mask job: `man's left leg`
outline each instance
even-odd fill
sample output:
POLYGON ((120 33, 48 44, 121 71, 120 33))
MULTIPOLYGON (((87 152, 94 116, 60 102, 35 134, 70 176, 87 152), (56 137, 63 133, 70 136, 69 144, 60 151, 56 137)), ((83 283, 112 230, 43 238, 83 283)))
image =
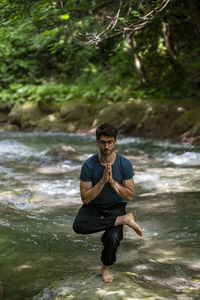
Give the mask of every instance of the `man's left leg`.
MULTIPOLYGON (((103 264, 102 269, 102 276, 105 282, 112 282, 114 278, 113 277, 109 272, 109 266, 113 265, 115 263, 116 259, 117 248, 118 248, 123 237, 123 225, 119 225, 105 231, 101 239, 104 246, 102 253, 101 259, 103 264)), ((106 210, 104 215, 105 219, 108 216, 121 216, 125 214, 125 210, 124 206, 120 206, 110 210, 106 210)))

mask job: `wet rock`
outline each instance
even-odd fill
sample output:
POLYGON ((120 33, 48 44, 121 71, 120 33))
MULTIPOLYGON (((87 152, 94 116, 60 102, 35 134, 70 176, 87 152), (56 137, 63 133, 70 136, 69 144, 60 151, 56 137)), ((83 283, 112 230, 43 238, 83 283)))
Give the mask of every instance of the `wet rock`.
POLYGON ((115 300, 138 299, 169 299, 173 300, 182 299, 194 299, 189 297, 187 298, 188 294, 180 292, 179 293, 167 286, 166 287, 157 280, 153 279, 148 279, 141 275, 131 272, 116 272, 115 270, 114 274, 115 280, 109 284, 105 284, 102 279, 100 274, 90 274, 86 273, 82 276, 74 276, 61 281, 56 282, 49 288, 42 291, 38 296, 34 297, 34 300, 44 300, 49 299, 53 300, 60 299, 64 300, 71 299, 90 299, 94 300, 103 299, 115 300))
POLYGON ((42 115, 38 107, 37 103, 33 103, 28 101, 23 104, 15 104, 15 105, 12 109, 9 114, 9 120, 11 124, 15 124, 19 126, 23 129, 30 128, 34 128, 37 124, 42 115))
POLYGON ((68 159, 72 157, 75 157, 77 155, 76 150, 72 147, 64 144, 60 144, 56 146, 51 148, 46 154, 49 155, 56 157, 54 158, 64 159, 68 159))
POLYGON ((54 295, 55 296, 54 290, 53 292, 50 288, 46 288, 43 290, 43 294, 41 295, 39 295, 35 297, 34 296, 34 300, 51 300, 55 299, 54 295))

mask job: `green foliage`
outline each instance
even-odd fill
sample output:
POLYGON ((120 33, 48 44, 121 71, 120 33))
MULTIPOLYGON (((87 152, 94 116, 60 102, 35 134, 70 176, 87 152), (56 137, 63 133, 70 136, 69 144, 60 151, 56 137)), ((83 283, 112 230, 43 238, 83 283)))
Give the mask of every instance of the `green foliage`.
MULTIPOLYGON (((53 99, 57 101, 65 101, 76 98, 92 101, 99 101, 107 99, 114 101, 126 100, 130 98, 177 98, 198 96, 200 61, 199 56, 198 29, 185 2, 171 1, 171 5, 144 28, 134 33, 134 39, 137 45, 133 50, 132 36, 124 35, 109 36, 96 46, 82 44, 101 32, 106 28, 118 9, 118 1, 109 2, 105 0, 81 1, 76 0, 51 2, 47 0, 26 1, 22 0, 13 1, 3 0, 0 4, 1 13, 0 20, 0 83, 1 87, 0 94, 0 101, 22 102, 26 100, 37 101, 53 99), (144 80, 142 80, 137 68, 135 54, 140 61, 144 80), (168 32, 164 33, 163 27, 167 28, 168 32), (165 39, 168 38, 168 45, 165 39)), ((160 1, 143 1, 138 7, 138 1, 130 0, 124 2, 115 31, 137 21, 154 7, 159 7, 160 1)))
POLYGON ((69 91, 67 87, 63 84, 47 83, 46 84, 38 85, 33 85, 29 84, 25 85, 21 84, 11 84, 8 89, 4 89, 0 91, 0 97, 1 101, 9 101, 13 103, 22 103, 28 100, 31 101, 39 102, 43 100, 49 101, 53 100, 57 102, 62 102, 67 100, 69 91))

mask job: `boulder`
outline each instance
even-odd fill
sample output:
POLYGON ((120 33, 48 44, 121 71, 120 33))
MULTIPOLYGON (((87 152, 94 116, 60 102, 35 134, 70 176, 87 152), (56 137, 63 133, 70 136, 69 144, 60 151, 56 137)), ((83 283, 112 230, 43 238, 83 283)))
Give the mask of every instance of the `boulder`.
POLYGON ((30 129, 36 127, 37 124, 42 116, 42 114, 38 107, 38 105, 39 104, 28 101, 22 104, 15 104, 11 111, 10 111, 8 119, 11 124, 15 124, 19 126, 23 129, 30 129))
POLYGON ((75 157, 77 155, 76 150, 72 147, 64 144, 61 144, 57 145, 51 148, 46 154, 49 155, 54 156, 56 158, 68 159, 70 157, 75 157))
POLYGON ((59 112, 61 104, 55 101, 51 100, 42 100, 44 101, 40 101, 38 104, 39 109, 43 112, 47 114, 52 114, 58 112, 59 112))
POLYGON ((63 104, 60 108, 60 114, 63 119, 68 126, 67 128, 70 132, 75 131, 81 128, 82 129, 89 129, 91 126, 94 119, 94 117, 96 109, 91 104, 85 103, 73 103, 67 102, 69 103, 63 104))
POLYGON ((36 130, 43 131, 65 131, 67 127, 64 121, 61 117, 59 113, 57 112, 58 113, 49 114, 42 117, 37 123, 36 130))
POLYGON ((194 109, 187 111, 182 112, 182 113, 178 118, 173 121, 170 129, 169 134, 172 137, 179 138, 183 141, 189 141, 190 138, 196 137, 200 136, 200 106, 194 109))

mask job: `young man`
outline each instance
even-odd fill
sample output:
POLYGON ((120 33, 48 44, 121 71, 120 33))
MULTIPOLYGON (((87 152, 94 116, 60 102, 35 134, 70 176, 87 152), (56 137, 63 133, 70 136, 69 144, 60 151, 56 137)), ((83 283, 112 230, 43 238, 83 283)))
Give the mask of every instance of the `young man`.
POLYGON ((83 205, 80 209, 74 221, 73 228, 76 233, 85 234, 90 234, 102 231, 104 231, 101 240, 103 244, 103 248, 101 257, 102 263, 102 276, 104 281, 108 283, 113 281, 113 277, 109 271, 109 266, 113 265, 116 260, 116 255, 117 249, 123 237, 123 225, 127 225, 133 229, 138 235, 142 236, 142 228, 135 222, 133 213, 130 212, 126 214, 125 209, 127 202, 132 200, 134 193, 133 168, 131 162, 127 159, 114 151, 114 147, 117 141, 117 129, 110 124, 104 123, 97 128, 96 133, 96 141, 99 148, 99 152, 90 157, 82 166, 80 177, 80 189, 83 205))

